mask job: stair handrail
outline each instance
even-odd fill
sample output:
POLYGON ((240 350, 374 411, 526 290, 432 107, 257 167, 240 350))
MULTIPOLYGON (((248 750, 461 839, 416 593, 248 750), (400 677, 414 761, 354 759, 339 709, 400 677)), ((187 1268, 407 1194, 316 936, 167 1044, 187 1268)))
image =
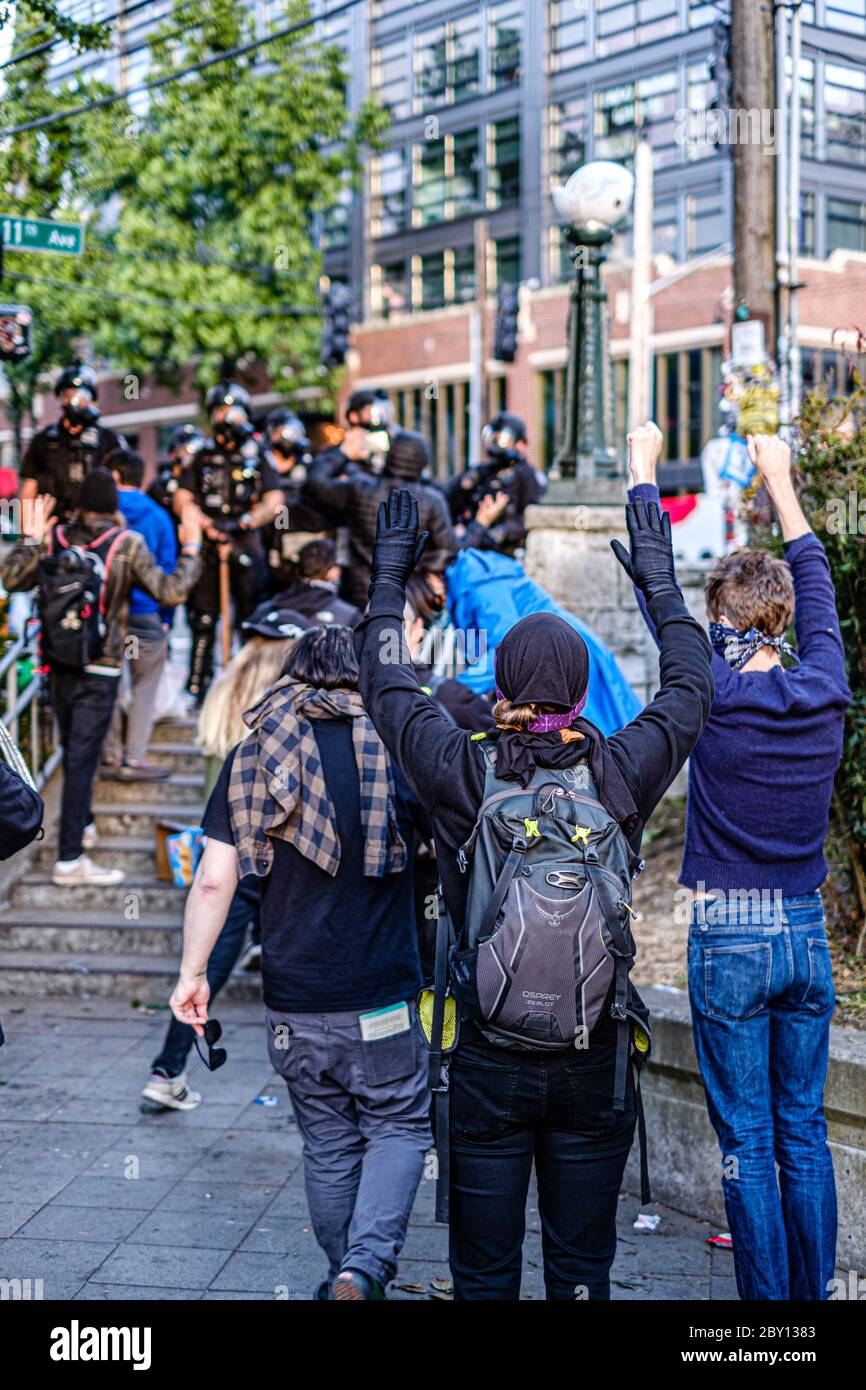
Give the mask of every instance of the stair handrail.
POLYGON ((23 690, 18 691, 18 662, 32 651, 36 645, 39 633, 39 619, 30 618, 27 622, 22 633, 13 640, 0 659, 0 688, 5 694, 5 707, 2 712, 2 719, 8 734, 29 768, 35 787, 40 790, 62 760, 62 747, 59 741, 43 760, 44 750, 39 718, 38 700, 42 687, 42 675, 37 670, 23 690), (32 712, 25 729, 21 718, 29 708, 32 712), (28 748, 22 748, 22 732, 28 748))

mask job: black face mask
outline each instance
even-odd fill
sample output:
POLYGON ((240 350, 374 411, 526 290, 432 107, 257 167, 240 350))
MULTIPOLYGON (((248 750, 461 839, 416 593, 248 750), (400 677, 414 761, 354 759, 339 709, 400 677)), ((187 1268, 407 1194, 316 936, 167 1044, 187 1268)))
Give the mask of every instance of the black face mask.
POLYGON ((213 424, 214 436, 218 443, 228 446, 240 447, 254 435, 254 426, 248 419, 244 418, 226 419, 213 424))
POLYGON ((85 426, 94 424, 100 419, 100 410, 93 400, 84 391, 76 394, 64 406, 63 415, 68 424, 75 426, 85 426))

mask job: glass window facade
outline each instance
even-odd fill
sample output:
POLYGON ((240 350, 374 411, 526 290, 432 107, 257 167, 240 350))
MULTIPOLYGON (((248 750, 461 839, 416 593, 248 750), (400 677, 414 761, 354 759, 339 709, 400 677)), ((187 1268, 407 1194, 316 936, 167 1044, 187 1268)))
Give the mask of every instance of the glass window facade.
POLYGON ((405 229, 408 223, 409 165, 406 149, 400 147, 385 151, 373 157, 370 168, 371 236, 378 237, 393 235, 405 229))
POLYGON ((677 0, 595 0, 596 38, 596 57, 605 57, 628 50, 638 44, 653 42, 676 33, 678 29, 677 0))
POLYGON ((714 250, 726 241, 728 235, 726 211, 723 206, 722 192, 721 187, 690 195, 687 199, 687 254, 698 255, 714 250))
POLYGON ((675 114, 679 104, 677 95, 678 83, 676 70, 670 70, 604 89, 595 94, 595 158, 616 160, 627 164, 631 164, 638 137, 647 140, 652 148, 654 168, 660 168, 680 161, 680 148, 675 141, 675 114))
POLYGON ((841 30, 845 32, 862 36, 866 33, 866 0, 825 0, 825 22, 829 28, 841 30))
POLYGON ((828 64, 825 69, 824 94, 826 159, 844 164, 866 165, 866 71, 848 66, 828 64))
POLYGON ((840 248, 861 252, 866 251, 866 202, 829 197, 827 201, 827 216, 826 220, 827 248, 828 253, 840 248))
POLYGON ((505 238, 497 239, 494 243, 494 269, 495 289, 502 285, 519 283, 521 279, 521 240, 519 235, 505 238))
POLYGON ((520 81, 522 69, 523 0, 502 0, 502 2, 490 6, 488 12, 488 84, 491 90, 498 90, 515 84, 520 81))
POLYGON ((408 77, 408 47, 406 37, 402 35, 373 48, 371 56, 370 80, 372 89, 380 105, 389 112, 393 120, 405 119, 410 113, 408 77))
POLYGON ((548 160, 551 184, 557 184, 566 180, 587 158, 588 122, 586 97, 582 95, 572 97, 550 108, 548 114, 548 160))
POLYGON ((488 128, 488 181, 487 204, 490 209, 497 209, 519 198, 521 171, 520 125, 518 116, 490 124, 488 128))
POLYGON ((573 0, 551 0, 549 7, 549 66, 554 72, 570 68, 586 61, 589 53, 589 7, 576 4, 573 0))
POLYGON ((420 114, 461 100, 480 92, 480 52, 481 20, 480 11, 475 11, 454 20, 447 20, 416 32, 414 40, 415 111, 420 114))

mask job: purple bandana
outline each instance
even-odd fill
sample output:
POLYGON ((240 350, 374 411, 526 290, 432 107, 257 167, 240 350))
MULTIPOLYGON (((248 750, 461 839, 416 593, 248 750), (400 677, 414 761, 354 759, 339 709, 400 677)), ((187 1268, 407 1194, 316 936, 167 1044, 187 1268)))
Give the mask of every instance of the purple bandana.
MULTIPOLYGON (((579 716, 585 707, 588 691, 583 696, 569 711, 558 713, 544 713, 537 719, 527 726, 527 732, 544 733, 558 731, 569 727, 575 718, 579 716)), ((498 699, 508 699, 497 684, 495 688, 498 699)))

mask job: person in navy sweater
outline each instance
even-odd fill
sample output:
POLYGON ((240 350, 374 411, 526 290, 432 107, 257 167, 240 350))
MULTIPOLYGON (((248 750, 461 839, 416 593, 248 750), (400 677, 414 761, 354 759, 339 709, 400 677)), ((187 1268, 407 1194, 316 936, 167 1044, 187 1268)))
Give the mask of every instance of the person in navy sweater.
MULTIPOLYGON (((154 721, 157 692, 168 655, 168 628, 172 612, 136 586, 131 591, 124 648, 130 692, 125 718, 118 701, 102 752, 102 776, 123 781, 147 782, 163 780, 169 776, 169 769, 147 763, 147 749, 154 721)), ((168 512, 142 490, 145 467, 143 458, 135 451, 125 448, 115 450, 105 462, 112 471, 117 484, 121 512, 128 527, 142 535, 159 567, 171 574, 178 554, 177 534, 168 512)))
MULTIPOLYGON (((722 1157, 722 1185, 732 1238, 738 1291, 744 1300, 826 1299, 834 1272, 836 1232, 835 1186, 822 1103, 835 994, 819 889, 827 873, 824 855, 834 777, 842 755, 845 712, 850 699, 830 565, 793 492, 789 446, 776 436, 749 437, 749 451, 774 505, 785 544, 785 560, 760 550, 738 550, 717 560, 705 584, 715 692, 710 717, 691 755, 684 858, 679 882, 694 892, 689 943, 689 988, 696 1052, 722 1157), (797 653, 784 638, 793 618, 797 653)), ((633 472, 631 499, 658 500, 654 461, 633 472)))

